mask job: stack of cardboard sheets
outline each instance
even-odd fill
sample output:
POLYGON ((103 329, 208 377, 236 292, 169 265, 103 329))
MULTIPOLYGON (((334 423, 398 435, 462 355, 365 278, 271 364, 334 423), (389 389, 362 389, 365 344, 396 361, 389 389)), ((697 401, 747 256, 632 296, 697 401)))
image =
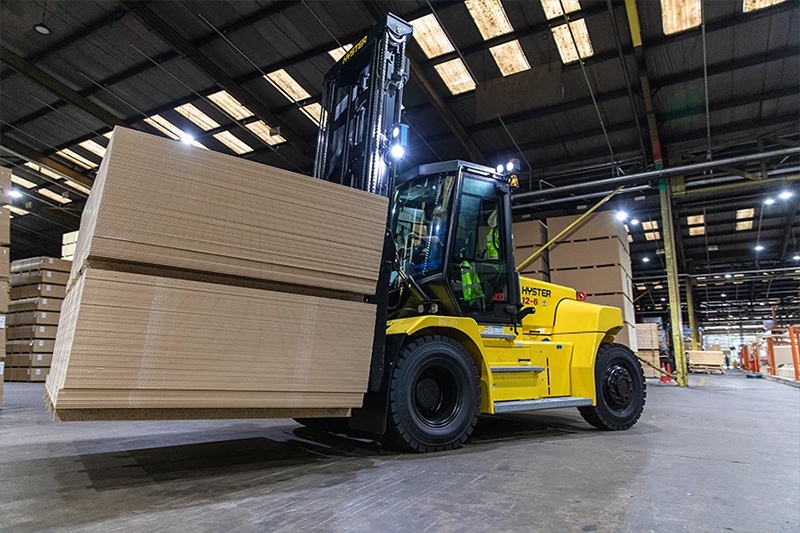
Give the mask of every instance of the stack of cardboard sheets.
POLYGON ((387 210, 387 198, 117 127, 103 161, 83 215, 47 389, 48 403, 61 420, 294 416, 345 416, 351 408, 359 407, 366 392, 376 307, 363 302, 364 295, 374 294, 379 270, 387 210))
MULTIPOLYGON (((10 213, 7 207, 0 207, 0 364, 5 362, 6 315, 8 312, 10 272, 10 213)), ((7 168, 0 167, 0 205, 12 205, 13 199, 10 194, 12 190, 12 171, 7 168)), ((4 378, 0 376, 0 383, 4 378)))
POLYGON ((14 261, 11 265, 11 300, 7 317, 7 338, 4 345, 6 353, 6 381, 45 381, 50 369, 61 308, 71 267, 71 262, 51 257, 35 257, 14 261))

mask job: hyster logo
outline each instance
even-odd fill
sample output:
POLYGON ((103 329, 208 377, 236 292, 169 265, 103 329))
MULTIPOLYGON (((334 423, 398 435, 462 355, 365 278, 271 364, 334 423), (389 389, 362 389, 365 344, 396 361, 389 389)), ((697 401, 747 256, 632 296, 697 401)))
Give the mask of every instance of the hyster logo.
POLYGON ((342 60, 343 65, 345 63, 356 53, 366 44, 367 40, 367 36, 364 36, 361 40, 346 53, 342 60))
POLYGON ((547 289, 543 289, 536 287, 522 287, 522 294, 530 296, 540 296, 544 298, 547 298, 551 296, 551 291, 547 289))

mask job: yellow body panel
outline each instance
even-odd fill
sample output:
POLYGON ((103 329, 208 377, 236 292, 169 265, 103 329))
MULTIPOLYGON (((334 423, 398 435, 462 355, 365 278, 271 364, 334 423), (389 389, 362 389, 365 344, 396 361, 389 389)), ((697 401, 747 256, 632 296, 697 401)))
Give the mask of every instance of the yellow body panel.
POLYGON ((602 342, 610 342, 623 325, 621 309, 576 301, 576 290, 545 282, 526 278, 519 278, 523 308, 533 308, 535 312, 526 316, 519 328, 478 324, 474 319, 466 317, 446 317, 431 315, 392 320, 387 323, 387 335, 405 335, 412 336, 429 333, 447 335, 461 343, 471 355, 480 373, 481 385, 481 412, 494 414, 494 401, 527 400, 545 397, 572 396, 590 398, 596 403, 594 375, 594 366, 597 350, 602 342), (516 367, 529 365, 544 368, 542 372, 492 372, 492 368, 507 366, 516 367), (482 335, 497 335, 502 334, 510 338, 488 338, 482 335))

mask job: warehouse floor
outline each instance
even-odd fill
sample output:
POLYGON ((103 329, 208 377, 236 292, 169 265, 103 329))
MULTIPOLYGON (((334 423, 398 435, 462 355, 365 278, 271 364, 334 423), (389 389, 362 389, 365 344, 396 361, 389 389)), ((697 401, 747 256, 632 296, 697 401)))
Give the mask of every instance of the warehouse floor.
POLYGON ((7 531, 78 530, 103 531, 361 531, 365 532, 478 531, 633 531, 799 531, 800 522, 800 390, 765 380, 749 380, 734 370, 727 376, 692 376, 693 387, 687 390, 651 384, 643 420, 629 432, 601 433, 584 424, 575 410, 482 419, 470 445, 459 451, 433 455, 403 455, 384 450, 370 442, 309 432, 288 420, 267 421, 52 423, 42 408, 42 385, 7 383, 0 419, 0 529, 7 531))

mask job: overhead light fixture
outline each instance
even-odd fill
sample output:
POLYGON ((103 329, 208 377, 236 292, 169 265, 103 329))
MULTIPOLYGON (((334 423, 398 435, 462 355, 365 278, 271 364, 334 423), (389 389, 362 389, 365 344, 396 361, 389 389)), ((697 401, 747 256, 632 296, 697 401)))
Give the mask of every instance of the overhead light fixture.
POLYGON ((40 22, 35 24, 33 27, 34 30, 41 35, 48 36, 52 34, 52 30, 47 26, 45 22, 46 10, 47 3, 46 0, 43 4, 42 18, 40 22))
POLYGON ((800 261, 800 254, 796 254, 793 256, 793 260, 798 261, 800 261))
POLYGON ((186 144, 192 144, 195 140, 191 135, 187 134, 184 133, 184 134, 180 136, 181 143, 182 142, 186 144))
POLYGON ((659 299, 661 300, 659 301, 665 302, 666 300, 667 299, 663 297, 659 299))
POLYGON ((646 263, 650 261, 649 257, 643 257, 642 261, 646 263))
POLYGON ((640 196, 636 196, 634 199, 634 201, 642 201, 646 200, 646 196, 642 195, 640 196))
POLYGON ((793 196, 793 192, 791 191, 785 190, 787 191, 782 191, 779 196, 780 199, 785 200, 786 200, 792 197, 793 196))
POLYGON ((725 274, 725 276, 723 276, 727 279, 729 279, 733 277, 731 274, 725 274))
POLYGON ((625 221, 628 217, 628 213, 624 211, 617 211, 615 215, 616 219, 620 221, 625 221))
POLYGON ((773 205, 775 202, 776 201, 772 198, 768 198, 764 200, 764 204, 767 205, 773 205))
POLYGON ((35 24, 33 27, 36 32, 42 35, 47 36, 52 35, 52 30, 43 22, 42 22, 35 24))
POLYGON ((13 198, 19 198, 23 195, 22 194, 21 192, 17 190, 12 188, 9 192, 8 195, 13 198))
POLYGON ((758 251, 762 251, 764 250, 764 246, 759 244, 755 246, 755 250, 758 251))
POLYGON ((638 225, 641 222, 638 219, 634 218, 630 220, 630 224, 634 226, 638 225))
POLYGON ((720 296, 723 298, 727 297, 726 296, 725 292, 724 294, 723 292, 720 296))

